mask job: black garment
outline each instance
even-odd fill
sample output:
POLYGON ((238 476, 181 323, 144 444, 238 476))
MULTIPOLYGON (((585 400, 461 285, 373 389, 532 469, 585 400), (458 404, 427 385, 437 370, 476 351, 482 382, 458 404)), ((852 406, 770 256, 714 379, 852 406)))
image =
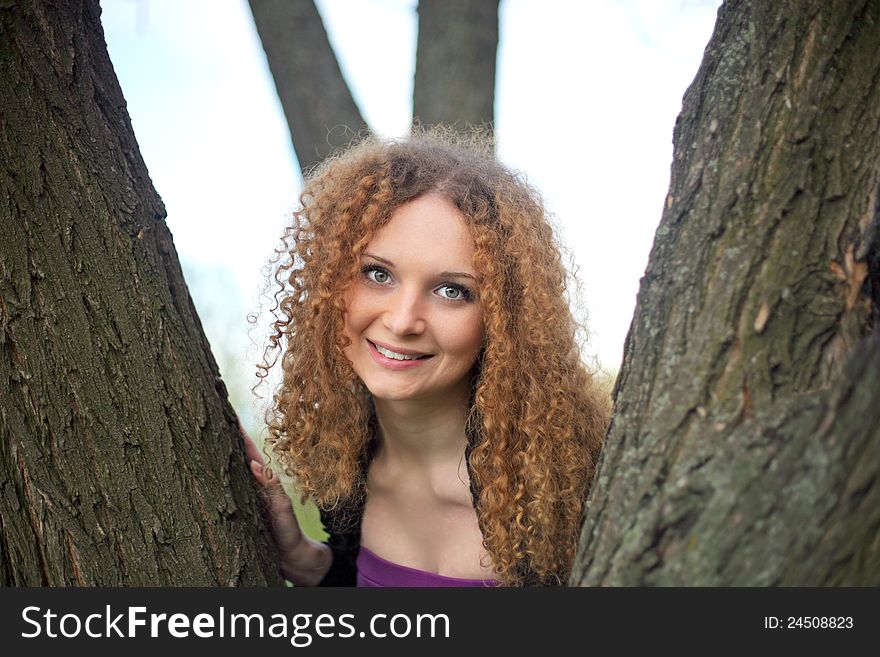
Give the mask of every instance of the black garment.
POLYGON ((333 514, 322 510, 321 515, 322 522, 329 533, 329 538, 327 542, 331 549, 333 557, 330 569, 318 586, 349 587, 357 586, 357 572, 356 561, 360 546, 361 531, 360 524, 363 514, 361 510, 356 526, 350 528, 346 531, 333 531, 334 519, 333 514))
MULTIPOLYGON (((346 502, 341 502, 331 510, 320 509, 321 522, 329 535, 327 543, 331 549, 333 558, 330 569, 318 586, 357 586, 357 572, 356 561, 360 547, 362 522, 366 497, 366 481, 368 468, 378 448, 378 440, 371 438, 359 463, 359 476, 355 486, 356 494, 346 502)), ((375 417, 370 432, 375 436, 375 417)))
POLYGON ((355 587, 357 582, 357 572, 356 561, 360 545, 360 522, 347 532, 338 533, 331 530, 333 521, 328 513, 322 510, 321 515, 322 522, 329 533, 329 538, 327 542, 331 549, 333 557, 330 569, 318 586, 346 587, 355 587))

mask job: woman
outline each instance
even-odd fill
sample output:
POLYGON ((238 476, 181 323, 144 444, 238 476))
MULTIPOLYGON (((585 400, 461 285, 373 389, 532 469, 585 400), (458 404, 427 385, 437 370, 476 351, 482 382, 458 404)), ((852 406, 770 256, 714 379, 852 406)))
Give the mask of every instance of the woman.
POLYGON ((291 227, 286 232, 276 273, 278 309, 269 347, 276 357, 260 366, 264 377, 281 350, 283 376, 269 420, 270 446, 302 492, 317 502, 330 537, 328 545, 304 538, 274 476, 250 442, 253 474, 272 491, 271 521, 287 578, 299 585, 531 585, 564 583, 572 564, 586 496, 607 422, 608 404, 581 361, 574 322, 564 295, 567 274, 537 193, 485 151, 434 134, 399 142, 371 139, 325 163, 308 180, 291 227))

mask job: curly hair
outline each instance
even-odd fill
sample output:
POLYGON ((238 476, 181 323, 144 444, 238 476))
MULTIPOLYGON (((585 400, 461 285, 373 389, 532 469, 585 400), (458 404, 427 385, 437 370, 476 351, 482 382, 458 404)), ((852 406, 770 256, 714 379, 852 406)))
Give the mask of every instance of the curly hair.
POLYGON ((447 199, 463 216, 475 244, 474 260, 483 311, 485 342, 476 365, 467 430, 471 446, 467 453, 480 528, 498 580, 506 585, 564 582, 574 558, 585 501, 608 420, 610 402, 583 363, 576 335, 578 328, 565 297, 568 276, 539 195, 519 175, 502 166, 478 140, 466 141, 434 132, 397 140, 370 138, 323 163, 307 180, 291 225, 285 231, 274 266, 277 285, 275 319, 259 375, 264 378, 281 353, 282 378, 267 416, 270 445, 305 497, 311 496, 322 510, 333 509, 366 495, 362 466, 376 427, 371 397, 344 355, 345 292, 360 273, 360 255, 398 207, 428 193, 447 199))

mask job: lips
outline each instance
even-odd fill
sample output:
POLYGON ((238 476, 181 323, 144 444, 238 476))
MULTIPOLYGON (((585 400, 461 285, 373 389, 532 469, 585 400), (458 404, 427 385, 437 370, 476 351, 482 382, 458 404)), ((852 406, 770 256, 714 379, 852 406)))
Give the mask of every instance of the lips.
POLYGON ((425 358, 431 357, 431 354, 424 353, 402 348, 396 347, 373 341, 367 340, 369 342, 387 357, 404 356, 408 359, 425 358))
POLYGON ((427 354, 397 347, 393 347, 367 340, 369 347, 370 354, 377 363, 382 366, 389 369, 407 369, 424 363, 433 357, 433 354, 427 354))

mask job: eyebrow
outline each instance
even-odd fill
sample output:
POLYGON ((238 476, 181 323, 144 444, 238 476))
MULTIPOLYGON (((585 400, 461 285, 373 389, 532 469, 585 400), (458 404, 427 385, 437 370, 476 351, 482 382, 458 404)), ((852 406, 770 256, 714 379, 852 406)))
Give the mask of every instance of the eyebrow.
MULTIPOLYGON (((467 278, 476 281, 476 277, 470 273, 449 271, 443 271, 438 274, 438 278, 467 278)), ((363 255, 379 261, 391 267, 395 267, 394 263, 386 259, 369 252, 365 252, 363 255)))

